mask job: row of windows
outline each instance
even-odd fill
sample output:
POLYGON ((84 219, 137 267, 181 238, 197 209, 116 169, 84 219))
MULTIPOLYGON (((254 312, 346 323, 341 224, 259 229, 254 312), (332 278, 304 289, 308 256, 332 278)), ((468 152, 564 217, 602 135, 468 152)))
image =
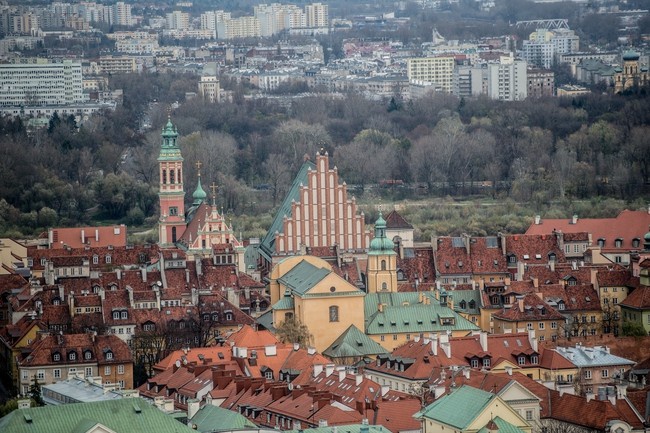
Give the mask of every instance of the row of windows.
MULTIPOLYGON (((70 352, 69 350, 66 357, 68 361, 76 361, 78 358, 78 353, 72 349, 70 352)), ((93 352, 90 350, 85 350, 82 355, 84 360, 89 360, 93 359, 93 352)), ((52 355, 52 360, 55 362, 60 362, 63 356, 61 352, 54 352, 52 355)), ((108 350, 105 353, 105 360, 113 360, 113 355, 112 351, 108 350)))

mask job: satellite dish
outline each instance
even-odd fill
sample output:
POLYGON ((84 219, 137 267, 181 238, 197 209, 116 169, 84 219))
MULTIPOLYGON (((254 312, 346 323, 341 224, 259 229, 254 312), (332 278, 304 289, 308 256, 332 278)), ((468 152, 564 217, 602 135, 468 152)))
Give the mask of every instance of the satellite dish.
POLYGON ((181 364, 180 360, 177 360, 175 363, 175 365, 178 369, 181 365, 181 364))

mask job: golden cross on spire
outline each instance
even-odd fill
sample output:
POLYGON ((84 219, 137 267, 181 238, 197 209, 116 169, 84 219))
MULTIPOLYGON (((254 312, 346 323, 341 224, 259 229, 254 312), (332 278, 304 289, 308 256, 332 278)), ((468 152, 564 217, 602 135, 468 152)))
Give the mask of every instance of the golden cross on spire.
POLYGON ((212 192, 213 197, 216 196, 216 191, 218 187, 214 181, 209 188, 213 191, 212 192))
POLYGON ((202 161, 197 161, 195 164, 196 168, 197 166, 198 176, 200 176, 200 170, 202 165, 204 165, 200 162, 202 161))

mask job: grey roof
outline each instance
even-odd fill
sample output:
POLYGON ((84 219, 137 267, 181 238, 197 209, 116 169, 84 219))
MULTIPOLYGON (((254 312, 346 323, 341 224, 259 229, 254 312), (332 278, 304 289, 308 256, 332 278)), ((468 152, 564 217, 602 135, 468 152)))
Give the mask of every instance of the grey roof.
POLYGON ((284 216, 292 217, 292 201, 300 202, 300 186, 309 184, 307 174, 310 169, 315 169, 315 164, 310 161, 306 161, 301 167, 275 216, 275 217, 260 245, 259 252, 266 260, 271 261, 271 257, 275 254, 275 232, 283 232, 283 222, 284 216))
POLYGON ((392 433, 387 428, 380 425, 369 425, 356 424, 352 425, 343 425, 323 427, 314 428, 310 428, 302 430, 289 430, 283 432, 285 433, 359 433, 392 433))
POLYGON ((264 313, 257 317, 256 322, 257 323, 262 326, 266 329, 272 332, 275 332, 274 324, 273 323, 273 311, 274 310, 270 309, 264 313))
POLYGON ((286 296, 276 302, 272 307, 273 310, 293 310, 294 306, 294 300, 292 297, 286 296))
POLYGON ((447 293, 453 296, 454 306, 454 310, 464 313, 469 314, 476 315, 480 314, 480 309, 482 302, 481 291, 477 290, 454 290, 447 293), (474 308, 470 308, 470 302, 474 300, 474 308), (466 304, 465 308, 460 307, 463 300, 466 304))
POLYGON ((588 367, 609 366, 634 365, 636 362, 609 353, 609 349, 601 346, 587 347, 579 345, 574 347, 557 347, 556 352, 571 362, 577 367, 581 368, 588 367))
POLYGON ((83 402, 102 401, 119 399, 124 398, 120 392, 112 391, 105 391, 101 385, 94 384, 82 379, 73 378, 65 380, 52 384, 42 386, 42 392, 45 402, 49 405, 58 405, 63 403, 64 399, 66 403, 83 402))
POLYGON ((352 325, 322 353, 327 357, 332 358, 364 357, 369 355, 386 354, 388 351, 361 331, 356 326, 352 325))

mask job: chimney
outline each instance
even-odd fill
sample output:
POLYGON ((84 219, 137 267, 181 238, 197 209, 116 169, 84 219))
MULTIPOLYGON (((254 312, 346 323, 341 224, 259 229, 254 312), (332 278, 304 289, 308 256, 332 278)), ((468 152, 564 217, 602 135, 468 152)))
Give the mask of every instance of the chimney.
POLYGON ((195 262, 196 268, 196 272, 198 276, 202 275, 202 262, 200 257, 197 257, 195 262))
POLYGON ((191 399, 189 400, 188 401, 188 419, 192 419, 197 412, 199 411, 200 407, 200 400, 196 399, 191 399))
POLYGON ((508 375, 512 375, 512 366, 505 366, 505 370, 508 375))
POLYGON ((447 358, 451 358, 451 347, 449 342, 448 341, 446 342, 441 342, 441 348, 447 357, 447 358))
POLYGON ((383 305, 384 304, 380 303, 378 305, 378 311, 381 313, 383 313, 383 305))
POLYGON ((444 393, 446 389, 444 386, 436 386, 434 389, 434 400, 436 400, 441 397, 444 393))
POLYGON ((517 303, 519 311, 522 312, 524 311, 524 300, 523 296, 517 296, 517 303))
POLYGON ((186 268, 185 271, 186 283, 188 283, 189 285, 190 279, 190 272, 188 268, 186 268))
POLYGON ((323 369, 323 365, 321 364, 315 364, 313 367, 313 377, 316 377, 322 373, 323 369))
POLYGON ((339 371, 338 372, 338 380, 339 382, 343 382, 345 380, 346 376, 346 372, 345 370, 341 370, 339 371))
POLYGON ((95 241, 98 242, 99 242, 99 233, 98 229, 95 229, 95 241))
POLYGON ((541 223, 541 217, 540 215, 536 215, 535 218, 535 225, 540 225, 541 223))
POLYGON ((480 331, 479 336, 479 340, 482 350, 482 351, 487 352, 488 350, 488 333, 484 331, 480 331))
POLYGON ((469 380, 470 378, 470 371, 472 371, 468 368, 464 368, 463 370, 463 374, 465 378, 465 379, 469 380))
POLYGON ((533 287, 536 289, 540 288, 539 287, 539 279, 536 277, 535 277, 531 280, 533 280, 533 287))
POLYGON ((308 347, 307 350, 308 355, 312 356, 312 355, 316 354, 316 349, 313 347, 308 347))
POLYGON ((358 386, 362 383, 363 379, 363 375, 359 374, 356 374, 355 377, 355 385, 358 386))
POLYGON ((382 385, 381 388, 381 396, 384 397, 390 390, 390 386, 388 385, 382 385))
POLYGON ((147 282, 147 271, 146 267, 142 267, 144 268, 141 268, 142 281, 145 282, 147 282))
POLYGON ((587 402, 589 402, 594 399, 595 395, 594 393, 590 392, 589 392, 585 394, 585 395, 587 402))
POLYGON ((528 336, 529 342, 532 348, 535 352, 538 352, 538 341, 535 334, 535 330, 528 330, 528 336))
POLYGON ((577 224, 578 220, 578 215, 576 214, 575 213, 572 217, 571 224, 577 224))
POLYGON ((325 367, 325 376, 328 377, 334 372, 334 364, 327 364, 325 367))
POLYGON ((437 356, 438 354, 438 338, 437 334, 435 334, 431 337, 433 337, 431 341, 431 350, 434 356, 437 356))
POLYGON ((122 269, 118 268, 116 270, 116 277, 118 281, 121 280, 122 274, 121 270, 122 269))
POLYGON ((85 244, 85 230, 83 229, 81 229, 81 243, 84 244, 85 244))
POLYGON ((294 351, 298 351, 300 348, 300 344, 298 343, 293 343, 293 349, 294 351))

